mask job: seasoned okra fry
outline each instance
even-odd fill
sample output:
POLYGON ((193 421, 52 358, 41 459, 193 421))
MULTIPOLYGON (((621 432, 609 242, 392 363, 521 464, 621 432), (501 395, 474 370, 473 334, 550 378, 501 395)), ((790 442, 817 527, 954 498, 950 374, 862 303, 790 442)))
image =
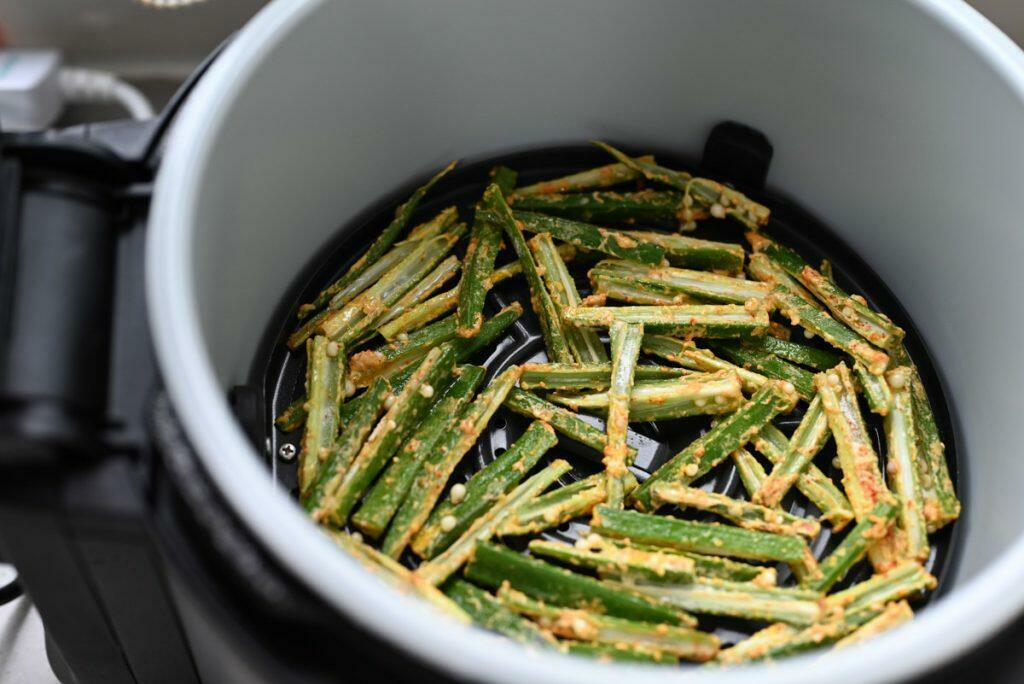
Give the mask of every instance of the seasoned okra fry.
POLYGON ((424 462, 406 498, 399 509, 381 547, 386 555, 397 558, 412 538, 426 522, 454 469, 479 438, 491 418, 517 380, 519 371, 517 367, 511 367, 499 374, 462 413, 455 429, 445 433, 424 462))
MULTIPOLYGON (((749 256, 746 269, 748 274, 757 280, 771 285, 803 300, 809 305, 824 313, 825 307, 807 291, 800 283, 762 253, 754 253, 749 256)), ((812 335, 809 330, 805 335, 812 335)))
POLYGON ((622 508, 624 496, 622 479, 628 474, 627 466, 631 465, 629 457, 629 448, 626 443, 630 418, 630 400, 633 388, 634 372, 643 336, 643 325, 614 322, 610 328, 610 339, 612 355, 612 365, 607 407, 606 438, 602 461, 605 469, 606 505, 622 508))
MULTIPOLYGON (((694 572, 697 577, 709 579, 721 579, 739 582, 750 582, 762 586, 775 586, 777 582, 777 573, 775 567, 755 565, 728 558, 681 551, 661 546, 604 537, 593 532, 584 542, 589 545, 596 539, 600 539, 601 545, 610 545, 621 549, 655 553, 663 555, 684 557, 694 562, 694 572)), ((627 582, 633 579, 630 573, 619 572, 607 566, 598 573, 601 577, 627 582)), ((663 581, 670 584, 675 581, 667 574, 663 577, 656 572, 639 575, 648 582, 663 581)))
POLYGON ((834 644, 834 648, 840 649, 866 642, 885 632, 889 631, 913 620, 914 613, 907 601, 903 600, 886 605, 885 609, 877 616, 867 622, 850 634, 834 644))
POLYGON ((701 271, 665 266, 651 267, 620 260, 606 260, 600 262, 589 271, 590 277, 605 276, 627 280, 639 288, 649 288, 658 293, 673 295, 680 294, 707 302, 742 304, 752 299, 763 299, 771 293, 771 287, 764 283, 701 271))
POLYGON ((745 491, 751 499, 761 487, 768 476, 763 467, 756 457, 745 448, 740 448, 731 453, 731 457, 745 491))
POLYGON ((906 558, 923 562, 929 557, 928 531, 924 513, 925 506, 919 481, 919 469, 918 462, 922 457, 918 450, 912 401, 911 378, 911 368, 901 366, 885 374, 892 393, 892 404, 884 420, 888 460, 886 470, 888 482, 898 502, 897 522, 906 535, 906 558))
POLYGON ((633 238, 620 231, 600 227, 592 224, 530 212, 517 210, 513 212, 514 218, 522 229, 534 233, 549 233, 554 238, 581 248, 648 265, 660 265, 665 259, 665 250, 657 244, 633 238))
POLYGON ((869 372, 878 375, 884 372, 889 362, 889 357, 883 352, 873 347, 859 335, 824 312, 818 310, 799 297, 793 295, 778 286, 772 295, 780 311, 793 325, 797 325, 820 337, 833 346, 849 354, 857 361, 863 364, 869 372))
POLYGON ((762 659, 769 650, 781 644, 789 643, 799 631, 793 627, 782 622, 771 625, 755 633, 731 647, 720 651, 716 657, 715 662, 723 664, 738 664, 762 659))
POLYGON ((715 271, 730 275, 742 274, 746 254, 740 245, 700 239, 673 233, 665 233, 650 231, 629 230, 623 232, 633 238, 656 244, 665 249, 667 259, 670 265, 680 268, 715 271))
POLYGON ((597 191, 588 193, 557 193, 519 197, 514 197, 513 206, 517 210, 539 213, 587 223, 672 226, 679 223, 679 213, 683 207, 682 203, 683 197, 682 192, 643 190, 636 192, 597 191))
POLYGON ((843 616, 850 618, 870 613, 886 603, 915 596, 936 586, 936 579, 915 561, 904 561, 886 572, 876 574, 869 579, 825 598, 825 605, 831 610, 842 609, 843 616))
POLYGON ((712 345, 715 351, 734 363, 756 371, 763 376, 791 383, 796 389, 801 399, 809 402, 814 395, 813 380, 812 373, 778 357, 771 353, 763 352, 732 341, 722 341, 712 345))
POLYGON ((343 400, 343 390, 345 371, 345 352, 337 343, 328 341, 325 337, 317 336, 307 342, 308 363, 307 368, 307 416, 304 433, 301 442, 298 476, 300 492, 305 493, 312 484, 335 442, 339 429, 339 407, 343 400))
POLYGON ((705 474, 737 449, 745 445, 760 429, 777 415, 792 410, 798 400, 794 387, 773 380, 769 385, 760 389, 734 413, 726 417, 662 466, 632 494, 632 500, 640 510, 655 511, 659 506, 652 496, 652 487, 659 482, 688 484, 705 474))
POLYGON ((335 494, 349 467, 362 447, 384 409, 385 402, 391 391, 391 386, 386 380, 380 379, 371 385, 366 391, 352 416, 345 422, 343 430, 331 449, 326 461, 318 471, 312 484, 306 491, 302 501, 304 507, 313 514, 314 519, 319 520, 326 518, 328 511, 323 505, 324 497, 335 494))
POLYGON ((826 593, 844 577, 851 567, 863 558, 870 546, 886 536, 897 510, 896 504, 884 501, 878 504, 850 530, 839 545, 825 558, 819 564, 822 574, 821 578, 810 583, 810 587, 826 593))
POLYGON ((768 326, 768 314, 766 309, 760 306, 749 307, 738 305, 675 305, 669 306, 576 307, 566 310, 563 315, 566 320, 575 324, 589 327, 608 328, 616 320, 631 323, 642 323, 648 332, 692 337, 725 338, 765 334, 768 326))
POLYGON ((477 545, 487 541, 494 536, 496 530, 513 511, 524 503, 534 498, 572 469, 568 461, 560 460, 554 461, 501 498, 492 507, 479 517, 449 546, 441 553, 429 561, 419 566, 414 572, 414 577, 428 584, 440 585, 460 568, 472 556, 477 545))
POLYGON ((667 653, 683 659, 699 662, 707 661, 717 654, 720 643, 718 638, 711 634, 690 628, 647 623, 608 616, 580 609, 569 609, 545 604, 509 587, 502 587, 497 594, 499 601, 514 611, 532 617, 543 628, 562 638, 590 641, 611 645, 624 645, 649 649, 656 652, 667 653))
MULTIPOLYGON (((532 238, 529 243, 538 264, 543 270, 542 276, 553 302, 560 311, 580 305, 581 300, 575 284, 550 235, 546 233, 541 233, 532 238)), ((590 329, 578 327, 562 320, 562 326, 570 351, 578 363, 600 363, 608 361, 608 354, 597 333, 590 329)))
POLYGON ((307 415, 305 408, 306 396, 301 396, 290 403, 275 420, 275 424, 278 430, 284 433, 289 433, 303 426, 305 423, 307 415))
POLYGON ((405 241, 396 244, 402 244, 406 242, 417 240, 427 239, 446 232, 449 228, 457 223, 459 218, 458 211, 455 206, 449 206, 441 211, 433 217, 417 225, 410 229, 405 241))
MULTIPOLYGON (((568 485, 553 490, 519 507, 498 529, 498 536, 517 536, 534 533, 557 527, 566 522, 589 514, 595 506, 604 502, 606 493, 604 473, 599 473, 568 485)), ((629 473, 622 480, 625 494, 629 494, 637 485, 636 477, 629 473)))
POLYGON ((618 545, 597 535, 593 534, 573 545, 536 539, 529 542, 529 549, 534 555, 542 556, 573 567, 594 570, 602 577, 627 577, 633 579, 649 579, 661 582, 687 584, 695 579, 695 562, 691 557, 663 551, 640 549, 627 545, 618 545))
POLYGON ((745 655, 738 658, 730 658, 730 662, 769 660, 797 654, 832 644, 855 630, 862 624, 862 620, 832 619, 808 626, 787 636, 780 634, 774 638, 766 638, 764 642, 750 647, 745 655))
POLYGON ((757 338, 751 338, 742 342, 744 346, 766 353, 770 353, 782 359, 819 371, 827 370, 835 366, 842 360, 841 356, 833 352, 778 338, 770 335, 757 338))
POLYGON ((777 506, 827 442, 831 434, 824 408, 820 397, 815 395, 809 404, 800 423, 794 432, 783 457, 773 468, 770 474, 752 500, 770 508, 777 506))
MULTIPOLYGON (((527 186, 516 188, 512 195, 513 200, 517 201, 521 198, 557 193, 576 192, 610 187, 635 180, 642 176, 639 172, 622 163, 614 163, 558 178, 540 182, 527 186)), ((655 157, 648 155, 637 158, 642 161, 653 163, 655 157)))
MULTIPOLYGON (((720 371, 716 373, 696 373, 669 380, 653 380, 635 384, 630 395, 629 421, 635 422, 664 420, 696 415, 714 415, 734 412, 744 402, 741 383, 737 375, 729 371, 720 371)), ((608 412, 611 403, 609 391, 583 394, 553 394, 549 397, 552 401, 575 410, 603 415, 608 412)))
POLYGON ((627 647, 623 645, 609 645, 590 642, 569 640, 561 640, 558 645, 558 649, 563 653, 582 656, 601 663, 614 662, 635 662, 669 664, 678 664, 678 658, 667 654, 656 652, 640 647, 627 647))
POLYGON ((752 393, 769 382, 769 378, 731 363, 714 355, 710 350, 697 348, 694 343, 663 335, 648 335, 643 338, 642 352, 663 358, 678 364, 687 369, 706 372, 727 371, 735 372, 742 382, 745 390, 752 393))
POLYGON ((819 601, 822 595, 818 592, 786 588, 762 587, 749 583, 730 582, 723 580, 696 579, 690 584, 667 585, 638 582, 627 585, 637 591, 664 604, 670 605, 694 613, 732 617, 765 622, 781 622, 803 628, 822 619, 823 612, 819 601))
POLYGON ((657 288, 636 283, 631 279, 623 277, 600 274, 595 274, 590 277, 593 294, 586 301, 587 305, 602 305, 609 300, 623 302, 627 304, 650 306, 667 306, 698 303, 693 297, 685 294, 669 292, 667 288, 657 288))
POLYGON ((815 520, 794 515, 756 504, 734 499, 725 495, 671 483, 662 483, 655 486, 652 492, 655 499, 665 504, 671 504, 686 508, 692 508, 714 513, 745 529, 778 534, 802 536, 813 540, 820 531, 820 524, 815 520))
POLYGON ((357 389, 367 386, 375 380, 382 377, 389 377, 419 360, 428 353, 430 349, 452 340, 456 337, 454 317, 450 317, 428 326, 406 337, 373 350, 366 350, 353 354, 349 361, 349 372, 348 381, 357 389))
POLYGON ((472 618, 474 624, 512 639, 520 643, 554 647, 558 643, 546 631, 542 630, 534 623, 504 606, 500 601, 491 594, 462 579, 454 578, 445 584, 444 593, 472 618))
POLYGON ((482 218, 496 222, 501 225, 518 258, 531 293, 531 303, 540 323, 549 360, 560 362, 570 362, 574 360, 568 346, 561 323, 561 317, 544 285, 530 250, 523 235, 520 222, 515 219, 498 187, 492 184, 485 192, 481 208, 484 214, 482 218))
POLYGON ((369 436, 344 476, 337 490, 330 495, 331 508, 327 518, 333 523, 340 525, 345 523, 359 499, 405 440, 415 429, 430 406, 435 388, 446 382, 454 367, 455 353, 450 344, 431 350, 419 365, 401 392, 395 396, 393 403, 369 436))
POLYGON ((432 558, 448 547, 507 492, 518 484, 548 450, 558 442, 552 427, 540 421, 534 421, 521 436, 498 458, 477 472, 459 489, 453 489, 448 499, 440 503, 433 511, 425 524, 413 538, 410 546, 417 555, 427 559, 432 558))
POLYGON ((483 542, 478 544, 464 574, 469 580, 496 590, 505 584, 535 599, 556 605, 590 609, 612 616, 635 620, 674 625, 694 625, 694 619, 682 611, 659 605, 653 601, 636 593, 520 554, 503 546, 483 542))
POLYGON ((460 265, 459 260, 454 256, 449 256, 440 263, 425 277, 414 285, 391 309, 388 313, 379 320, 375 326, 379 327, 393 320, 423 302, 435 292, 458 272, 460 265))
POLYGON ((300 319, 319 309, 335 295, 381 258, 390 248, 407 225, 419 203, 431 188, 455 166, 457 162, 453 161, 411 194, 408 200, 397 208, 393 220, 378 236, 363 255, 350 268, 348 272, 319 294, 312 303, 300 306, 299 315, 300 319))
POLYGON ((854 372, 866 399, 871 412, 883 416, 887 415, 892 401, 892 393, 885 377, 870 373, 860 362, 854 364, 854 372))
POLYGON ((439 395, 422 423, 418 426, 374 485, 352 517, 352 525, 375 540, 382 534, 409 492, 422 464, 445 433, 455 428, 459 414, 483 379, 486 370, 479 366, 462 366, 456 369, 456 377, 439 395))
MULTIPOLYGON (((527 363, 520 366, 522 372, 519 387, 524 390, 558 391, 607 390, 610 384, 611 362, 603 363, 583 363, 569 364, 547 363, 527 363)), ((679 368, 664 366, 638 365, 635 370, 634 377, 637 382, 674 379, 686 375, 689 371, 679 368)))

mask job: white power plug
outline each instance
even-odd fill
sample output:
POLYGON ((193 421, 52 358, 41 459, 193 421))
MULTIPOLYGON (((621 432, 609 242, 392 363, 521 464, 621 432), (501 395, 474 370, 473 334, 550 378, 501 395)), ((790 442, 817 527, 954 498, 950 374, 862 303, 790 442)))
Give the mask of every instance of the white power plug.
POLYGON ((61 63, 60 53, 55 50, 1 50, 0 55, 0 131, 19 131, 42 130, 52 125, 63 109, 64 102, 59 75, 61 63))

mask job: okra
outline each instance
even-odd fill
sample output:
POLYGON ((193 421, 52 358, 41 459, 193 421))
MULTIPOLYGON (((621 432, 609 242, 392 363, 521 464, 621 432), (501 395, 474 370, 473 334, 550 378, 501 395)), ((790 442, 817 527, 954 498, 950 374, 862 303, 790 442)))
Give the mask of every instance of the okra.
MULTIPOLYGON (((716 373, 695 373, 674 379, 647 381, 635 384, 630 395, 629 420, 635 422, 664 420, 696 415, 714 415, 734 412, 744 402, 741 382, 735 373, 728 371, 720 371, 716 373)), ((583 394, 552 394, 551 400, 574 410, 602 414, 610 411, 611 391, 583 394)))
POLYGON ((456 429, 459 414, 483 379, 485 372, 484 368, 477 366, 463 366, 456 369, 457 376, 439 395, 425 419, 402 447, 394 459, 377 481, 359 508, 352 516, 352 524, 365 534, 375 539, 382 534, 409 492, 422 464, 444 434, 456 429))
POLYGON ((588 327, 608 328, 616 320, 628 323, 642 323, 648 332, 692 337, 725 338, 765 334, 768 326, 768 314, 766 309, 759 306, 748 308, 738 305, 678 305, 670 306, 575 307, 564 311, 564 318, 571 323, 588 327))
POLYGON ((827 370, 835 366, 842 360, 841 356, 833 352, 778 338, 770 335, 757 338, 752 338, 743 341, 743 345, 764 353, 770 353, 782 359, 819 371, 827 370))
POLYGON ((531 304, 539 319, 549 360, 559 362, 571 362, 573 358, 568 346, 561 323, 561 318, 549 294, 544 285, 530 250, 522 233, 520 222, 515 219, 498 187, 492 184, 485 192, 481 209, 478 214, 486 207, 483 218, 501 225, 519 260, 531 294, 531 304))
POLYGON ((808 371, 780 358, 769 352, 765 352, 748 347, 736 342, 722 341, 712 345, 715 351, 730 361, 749 369, 753 369, 763 376, 791 383, 801 398, 809 402, 814 395, 813 374, 808 371))
POLYGON ((707 302, 743 304, 752 299, 763 299, 771 293, 771 287, 764 283, 711 273, 668 266, 650 267, 619 260, 602 260, 589 272, 592 279, 596 276, 606 276, 630 281, 638 288, 648 288, 658 293, 672 295, 681 294, 707 302))
POLYGON ((912 620, 914 616, 913 611, 907 601, 902 600, 887 605, 882 612, 845 637, 834 644, 835 649, 839 649, 863 643, 912 620))
POLYGON ((417 240, 428 239, 445 232, 458 222, 459 217, 457 208, 454 206, 449 206, 430 219, 410 229, 405 242, 417 240))
POLYGON ((288 433, 293 431, 303 426, 306 422, 307 414, 305 407, 306 399, 305 394, 290 403, 275 420, 275 424, 281 432, 288 433))
POLYGON ((376 326, 379 327, 392 321, 408 311, 422 303, 457 273, 460 267, 459 260, 454 256, 449 256, 440 263, 425 277, 419 281, 391 308, 389 312, 380 319, 376 326))
MULTIPOLYGON (((573 391, 592 390, 607 390, 610 384, 611 363, 598 363, 559 364, 555 363, 529 363, 521 365, 520 388, 530 391, 535 390, 573 391)), ((633 376, 637 382, 676 379, 688 374, 687 370, 673 367, 646 365, 637 365, 633 376)))
MULTIPOLYGON (((604 502, 606 493, 604 473, 600 473, 553 490, 523 505, 515 511, 498 530, 498 536, 518 536, 530 534, 557 527, 564 523, 591 513, 594 507, 604 502)), ((625 494, 629 494, 637 485, 636 478, 629 472, 622 480, 625 494)))
POLYGON ((312 303, 300 307, 299 313, 300 319, 320 308, 336 294, 378 261, 390 248, 407 225, 418 204, 434 185, 457 164, 453 161, 430 179, 427 183, 415 190, 408 200, 397 208, 393 220, 380 234, 365 252, 344 275, 319 294, 312 303))
POLYGON ((760 630, 729 648, 720 650, 716 658, 717 663, 733 665, 762 659, 773 649, 783 644, 790 643, 798 633, 797 629, 787 624, 779 622, 760 630))
POLYGON ((518 197, 514 197, 514 209, 555 216, 576 221, 605 224, 630 224, 671 226, 679 223, 679 214, 683 207, 683 196, 680 192, 643 190, 638 192, 625 192, 599 191, 587 193, 556 193, 518 197))
POLYGON ((430 350, 368 438, 344 476, 337 491, 331 495, 331 511, 328 518, 335 524, 344 524, 360 497, 386 465, 399 447, 418 425, 430 404, 434 389, 446 381, 454 368, 455 354, 453 347, 447 345, 430 350))
POLYGON ((442 583, 462 566, 473 554, 478 545, 489 540, 501 524, 522 504, 536 497, 562 476, 571 470, 571 465, 563 460, 555 460, 535 475, 531 477, 507 494, 483 515, 476 519, 468 529, 446 549, 433 559, 419 566, 414 573, 414 577, 428 584, 438 585, 442 583))
POLYGON ((534 233, 549 233, 554 238, 588 250, 643 264, 660 265, 665 259, 665 250, 657 244, 636 239, 620 231, 603 228, 592 224, 535 213, 518 210, 512 213, 522 229, 534 233))
POLYGON ((470 616, 475 624, 483 628, 506 636, 520 643, 554 647, 557 642, 545 631, 540 629, 536 624, 507 608, 494 596, 470 583, 460 579, 452 579, 445 586, 444 593, 470 616))
POLYGON ((844 617, 852 617, 866 614, 880 606, 893 601, 913 597, 936 586, 936 579, 915 561, 903 561, 892 569, 875 575, 869 579, 826 597, 825 603, 829 609, 841 609, 844 617))
POLYGON ((461 414, 455 428, 445 433, 432 452, 428 454, 412 487, 396 515, 382 545, 383 552, 392 557, 397 557, 427 520, 454 469, 479 438, 489 421, 518 379, 518 367, 511 367, 496 377, 461 414))
POLYGON ((637 591, 664 604, 680 608, 689 612, 769 622, 781 622, 802 628, 821 620, 823 612, 819 602, 821 593, 805 590, 757 586, 750 583, 740 583, 721 580, 698 579, 689 584, 671 585, 638 582, 628 585, 637 591))
POLYGON ((884 372, 889 362, 889 356, 872 346, 859 335, 824 312, 818 310, 799 297, 793 295, 778 286, 772 296, 783 315, 787 317, 793 325, 797 325, 819 336, 829 344, 849 354, 857 361, 863 364, 869 372, 879 376, 884 372))
POLYGON ((554 430, 545 423, 536 420, 527 429, 500 457, 474 474, 464 486, 464 497, 456 501, 454 495, 436 507, 421 530, 412 538, 411 547, 420 558, 432 558, 448 547, 499 499, 525 476, 557 441, 554 430))
MULTIPOLYGON (((496 258, 501 246, 502 229, 500 225, 480 214, 476 218, 465 256, 463 276, 458 288, 458 306, 457 310, 458 332, 461 336, 471 336, 477 332, 482 323, 484 300, 490 287, 489 280, 494 270, 496 258)), ((516 182, 516 173, 505 167, 492 169, 492 178, 502 181, 495 184, 500 194, 507 195, 516 182)))
POLYGON ((796 279, 792 277, 783 269, 772 261, 765 255, 761 253, 750 254, 747 264, 747 273, 757 280, 771 285, 801 299, 809 305, 819 311, 824 312, 826 308, 807 291, 796 279))
POLYGON ((716 514, 745 529, 784 535, 799 535, 813 540, 820 531, 820 524, 814 520, 794 515, 756 504, 734 499, 725 495, 676 484, 663 483, 655 486, 652 492, 655 499, 664 504, 671 504, 686 508, 692 508, 716 514))
POLYGON ((897 522, 906 535, 906 558, 923 562, 929 557, 928 531, 924 513, 925 506, 919 481, 919 460, 923 457, 918 450, 912 400, 911 379, 911 368, 902 366, 887 373, 886 377, 892 393, 892 404, 884 420, 888 461, 886 469, 888 482, 898 502, 897 522))
POLYGON ((617 645, 611 645, 580 641, 562 640, 558 646, 559 650, 566 654, 583 656, 603 663, 612 662, 633 662, 671 664, 678 664, 678 658, 670 655, 639 647, 628 647, 623 644, 617 645))
POLYGON ((688 484, 707 473, 731 453, 741 447, 778 414, 790 411, 796 404, 797 396, 793 387, 773 380, 772 383, 758 390, 750 399, 735 412, 725 418, 663 465, 631 495, 639 510, 652 511, 659 507, 651 495, 653 486, 658 483, 672 483, 688 484))
POLYGON ((748 496, 752 499, 761 487, 768 476, 764 468, 754 455, 745 448, 740 448, 731 453, 731 457, 741 482, 748 496))
MULTIPOLYGON (((585 191, 600 188, 610 187, 635 180, 641 177, 640 173, 629 166, 621 163, 614 163, 561 177, 514 189, 513 198, 516 202, 521 198, 557 193, 585 191)), ((637 158, 642 161, 653 163, 654 159, 651 155, 637 158)))
POLYGON ((578 541, 575 546, 566 544, 541 540, 532 540, 529 544, 529 549, 534 555, 542 556, 573 567, 594 570, 602 577, 627 577, 631 579, 644 578, 667 583, 689 584, 695 578, 695 561, 690 557, 665 551, 640 549, 629 545, 618 545, 596 534, 578 541))
POLYGON ((486 587, 497 589, 507 582, 510 587, 536 599, 559 606, 584 608, 612 616, 655 623, 678 624, 692 624, 692 618, 684 612, 660 605, 632 591, 611 586, 607 583, 557 567, 536 559, 525 556, 505 547, 485 542, 478 544, 465 572, 467 578, 486 587))
POLYGON ((668 306, 699 303, 699 301, 689 295, 671 291, 667 288, 658 288, 636 283, 628 278, 594 273, 591 277, 592 295, 587 300, 587 305, 603 305, 608 299, 629 304, 647 306, 668 306))
POLYGON ((888 414, 892 401, 892 393, 884 376, 875 375, 871 373, 860 363, 854 363, 854 372, 862 389, 870 411, 878 415, 884 416, 888 414))
POLYGON ((827 593, 837 583, 842 580, 851 567, 863 558, 870 546, 886 536, 897 510, 893 503, 883 501, 878 504, 849 531, 842 541, 819 565, 823 577, 810 583, 811 588, 827 593))
POLYGON ((623 232, 632 238, 656 244, 665 249, 667 259, 670 265, 681 268, 716 271, 730 275, 742 273, 746 254, 740 245, 706 240, 670 233, 630 230, 623 232))
POLYGON ((389 377, 419 360, 428 353, 430 349, 452 340, 456 337, 454 318, 450 317, 426 327, 406 337, 373 350, 366 350, 353 354, 349 361, 349 380, 356 389, 364 387, 381 377, 389 377))
POLYGON ((610 334, 612 361, 610 385, 607 396, 606 442, 603 453, 603 462, 605 469, 606 505, 622 507, 624 498, 622 478, 628 473, 627 466, 631 465, 629 458, 629 448, 626 442, 630 417, 630 402, 634 379, 634 372, 643 336, 643 325, 616 322, 611 325, 610 334))
POLYGON ((820 397, 815 395, 809 404, 802 419, 789 442, 783 457, 773 468, 770 474, 756 494, 752 497, 753 501, 771 508, 778 506, 784 497, 827 442, 831 434, 826 414, 820 397))
MULTIPOLYGON (((535 236, 529 243, 537 262, 543 269, 543 278, 553 302, 560 311, 580 305, 581 300, 575 284, 550 235, 545 232, 535 236)), ((582 363, 600 363, 608 361, 608 355, 597 333, 587 328, 580 328, 560 319, 569 349, 576 361, 582 363)))
POLYGON ((307 342, 308 361, 307 370, 307 417, 301 444, 298 477, 300 491, 305 493, 312 484, 335 442, 339 428, 339 406, 343 400, 343 388, 345 372, 345 354, 338 344, 328 341, 325 337, 317 336, 307 342))
POLYGON ((709 660, 718 653, 719 639, 711 634, 684 627, 654 624, 607 616, 585 610, 560 608, 537 601, 514 589, 502 586, 497 595, 499 600, 510 609, 534 619, 545 629, 560 637, 612 645, 639 647, 693 661, 702 662, 709 660))
POLYGON ((678 364, 687 369, 704 372, 729 371, 734 372, 740 379, 746 391, 753 392, 769 383, 769 378, 731 363, 714 355, 710 350, 697 348, 692 341, 686 341, 663 335, 648 335, 644 337, 642 349, 645 353, 661 357, 678 364))
POLYGON ((745 648, 742 654, 728 655, 721 662, 744 662, 776 659, 781 657, 794 655, 819 648, 834 643, 857 629, 862 623, 862 618, 856 619, 832 619, 814 624, 787 634, 780 633, 765 636, 760 642, 745 648))
POLYGON ((335 442, 328 456, 327 460, 319 470, 313 483, 307 490, 302 502, 307 511, 313 512, 313 517, 318 520, 324 519, 328 511, 323 506, 324 497, 336 492, 350 465, 362 447, 384 409, 385 402, 391 390, 391 385, 385 380, 381 379, 374 382, 362 396, 357 408, 345 424, 340 436, 335 442))

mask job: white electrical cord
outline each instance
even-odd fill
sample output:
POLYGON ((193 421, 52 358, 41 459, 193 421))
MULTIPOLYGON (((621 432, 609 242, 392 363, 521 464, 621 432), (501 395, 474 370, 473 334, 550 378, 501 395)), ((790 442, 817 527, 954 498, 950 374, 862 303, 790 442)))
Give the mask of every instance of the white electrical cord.
POLYGON ((64 67, 60 70, 59 81, 65 100, 70 103, 104 103, 115 102, 121 104, 129 113, 133 119, 139 120, 151 118, 155 115, 154 109, 149 101, 137 88, 122 80, 112 73, 93 69, 64 67))

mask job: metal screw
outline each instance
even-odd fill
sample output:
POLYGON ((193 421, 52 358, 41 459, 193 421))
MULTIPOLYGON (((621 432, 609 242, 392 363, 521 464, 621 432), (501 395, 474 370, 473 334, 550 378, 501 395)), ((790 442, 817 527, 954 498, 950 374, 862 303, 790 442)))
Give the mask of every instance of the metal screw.
POLYGON ((279 446, 278 454, 281 459, 286 461, 290 461, 294 459, 298 450, 295 445, 290 443, 286 443, 279 446))

